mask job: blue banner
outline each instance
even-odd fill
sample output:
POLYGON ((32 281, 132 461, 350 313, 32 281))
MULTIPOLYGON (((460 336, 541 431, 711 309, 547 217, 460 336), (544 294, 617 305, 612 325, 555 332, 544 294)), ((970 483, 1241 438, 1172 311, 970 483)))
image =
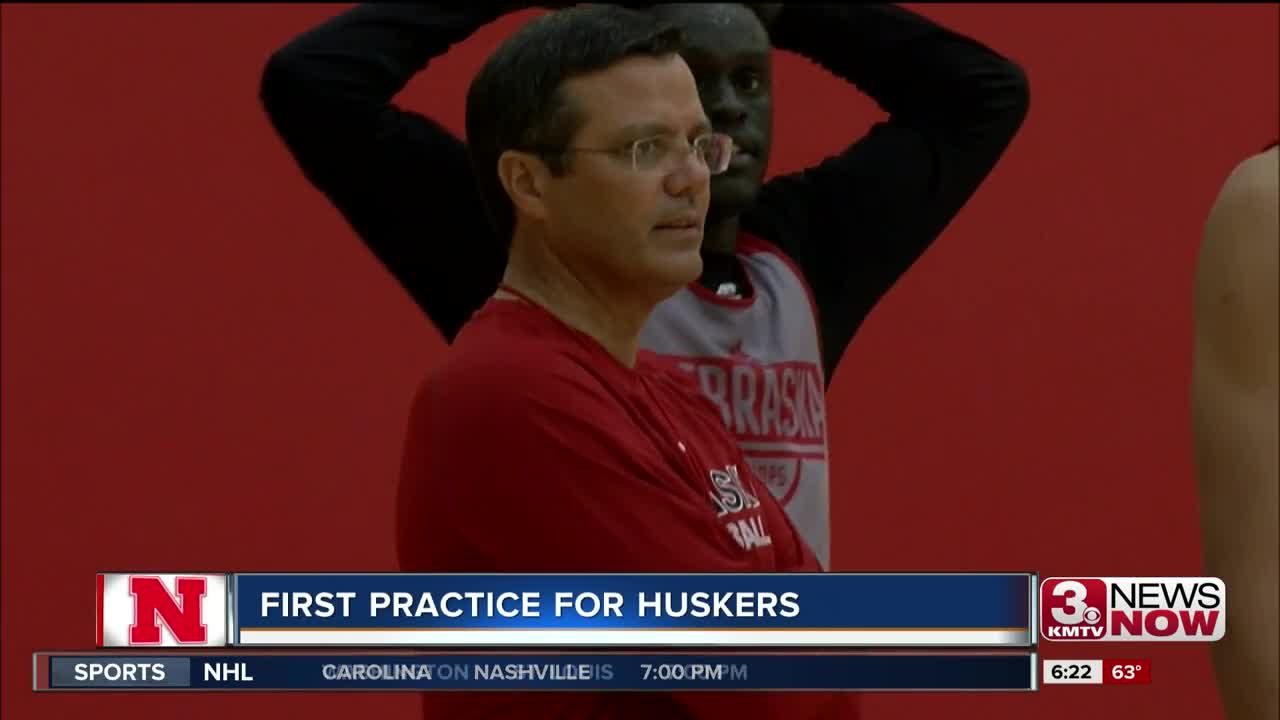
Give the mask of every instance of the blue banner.
POLYGON ((483 645, 526 644, 559 645, 592 644, 585 630, 602 645, 656 644, 697 645, 997 646, 1030 647, 1033 581, 1031 574, 790 574, 600 575, 373 574, 236 574, 232 586, 235 645, 404 645, 427 644, 483 645), (768 634, 779 631, 792 631, 771 639, 768 634))
POLYGON ((201 691, 303 690, 336 691, 558 690, 563 691, 777 691, 800 690, 857 691, 1028 691, 1037 689, 1035 654, 765 654, 610 653, 549 654, 471 653, 329 655, 268 653, 240 655, 112 654, 108 655, 36 654, 36 691, 170 690, 201 691))

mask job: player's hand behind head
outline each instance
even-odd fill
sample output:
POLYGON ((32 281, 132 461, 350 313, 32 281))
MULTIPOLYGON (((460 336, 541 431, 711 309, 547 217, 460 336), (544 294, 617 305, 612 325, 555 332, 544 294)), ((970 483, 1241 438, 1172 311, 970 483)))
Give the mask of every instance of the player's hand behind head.
POLYGON ((504 13, 514 13, 537 8, 549 10, 558 10, 574 6, 583 3, 551 0, 542 2, 531 2, 527 0, 509 0, 499 5, 504 13))
MULTIPOLYGON (((741 3, 754 12, 766 28, 770 28, 780 14, 783 8, 783 3, 741 3)), ((618 4, 624 7, 639 10, 643 10, 671 3, 637 2, 624 2, 618 4)))
POLYGON ((766 28, 770 28, 777 19, 783 8, 783 3, 745 3, 746 6, 754 12, 766 28))

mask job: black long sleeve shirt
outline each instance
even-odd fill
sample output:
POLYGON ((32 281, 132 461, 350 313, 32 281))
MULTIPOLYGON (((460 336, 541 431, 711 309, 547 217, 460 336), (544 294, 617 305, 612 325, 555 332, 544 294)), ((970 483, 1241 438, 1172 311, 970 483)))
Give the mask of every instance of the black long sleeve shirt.
MULTIPOLYGON (((771 179, 742 219, 742 228, 772 243, 795 260, 813 291, 818 310, 827 379, 870 309, 940 234, 986 178, 1019 129, 1029 106, 1028 83, 1020 67, 984 46, 906 9, 888 5, 796 5, 786 5, 770 32, 774 46, 806 56, 869 95, 889 116, 847 149, 804 171, 771 179)), ((429 117, 394 106, 393 97, 434 59, 503 13, 495 3, 362 4, 298 36, 271 56, 263 76, 260 96, 272 123, 311 183, 322 191, 449 341, 496 287, 506 264, 505 244, 492 236, 464 143, 429 117)))

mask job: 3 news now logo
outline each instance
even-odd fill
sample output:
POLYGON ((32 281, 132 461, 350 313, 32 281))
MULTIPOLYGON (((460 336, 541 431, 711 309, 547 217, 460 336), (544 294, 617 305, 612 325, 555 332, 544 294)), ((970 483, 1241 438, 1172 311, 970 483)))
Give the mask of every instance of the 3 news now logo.
POLYGON ((97 647, 214 647, 226 645, 228 624, 227 601, 227 576, 220 574, 101 573, 97 575, 97 647))
POLYGON ((1071 578, 1055 577, 1042 581, 1040 596, 1041 636, 1047 641, 1159 641, 1210 642, 1223 639, 1226 627, 1226 587, 1220 579, 1207 577, 1090 577, 1071 578))

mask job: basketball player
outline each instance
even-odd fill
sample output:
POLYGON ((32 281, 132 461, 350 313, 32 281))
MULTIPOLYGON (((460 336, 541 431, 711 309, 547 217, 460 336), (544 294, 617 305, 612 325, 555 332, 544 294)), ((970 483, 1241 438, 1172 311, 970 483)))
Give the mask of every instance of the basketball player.
MULTIPOLYGON (((734 439, 686 372, 640 347, 641 334, 655 307, 702 274, 702 239, 712 175, 729 167, 732 139, 712 132, 690 70, 677 53, 680 31, 648 14, 597 4, 540 17, 503 43, 473 80, 467 99, 467 132, 486 207, 511 224, 509 259, 498 291, 458 332, 442 363, 428 375, 415 404, 406 445, 402 488, 415 516, 406 564, 438 571, 539 572, 750 572, 819 571, 819 563, 765 487, 755 479, 734 439)), ((425 697, 429 717, 601 718, 855 718, 852 699, 841 695, 599 694, 577 693, 432 695, 425 697)))
POLYGON ((1280 476, 1277 471, 1280 355, 1280 225, 1277 220, 1280 209, 1280 149, 1275 146, 1240 163, 1228 177, 1209 215, 1204 232, 1195 287, 1195 340, 1192 400, 1206 573, 1223 578, 1229 593, 1226 637, 1213 648, 1214 665, 1228 720, 1276 720, 1280 715, 1280 664, 1277 653, 1280 595, 1278 509, 1280 502, 1280 476))
MULTIPOLYGON (((825 567, 831 562, 828 505, 828 423, 823 391, 846 347, 873 306, 940 234, 987 176, 1019 128, 1028 107, 1028 85, 1021 68, 991 50, 904 8, 871 4, 745 6, 728 3, 658 6, 650 12, 679 25, 686 35, 684 57, 698 82, 702 103, 716 130, 732 136, 737 148, 728 171, 713 177, 701 276, 657 307, 641 336, 642 347, 676 358, 695 378, 774 495, 780 499, 825 567), (771 38, 775 47, 802 54, 870 95, 889 115, 853 144, 813 168, 762 184, 772 141, 771 38)), ((426 117, 394 106, 392 99, 420 70, 483 26, 521 5, 479 2, 373 3, 353 8, 303 34, 274 54, 264 72, 260 95, 272 122, 308 179, 340 209, 362 240, 402 284, 448 341, 493 291, 505 267, 510 218, 498 217, 496 236, 489 230, 464 143, 426 117)))

